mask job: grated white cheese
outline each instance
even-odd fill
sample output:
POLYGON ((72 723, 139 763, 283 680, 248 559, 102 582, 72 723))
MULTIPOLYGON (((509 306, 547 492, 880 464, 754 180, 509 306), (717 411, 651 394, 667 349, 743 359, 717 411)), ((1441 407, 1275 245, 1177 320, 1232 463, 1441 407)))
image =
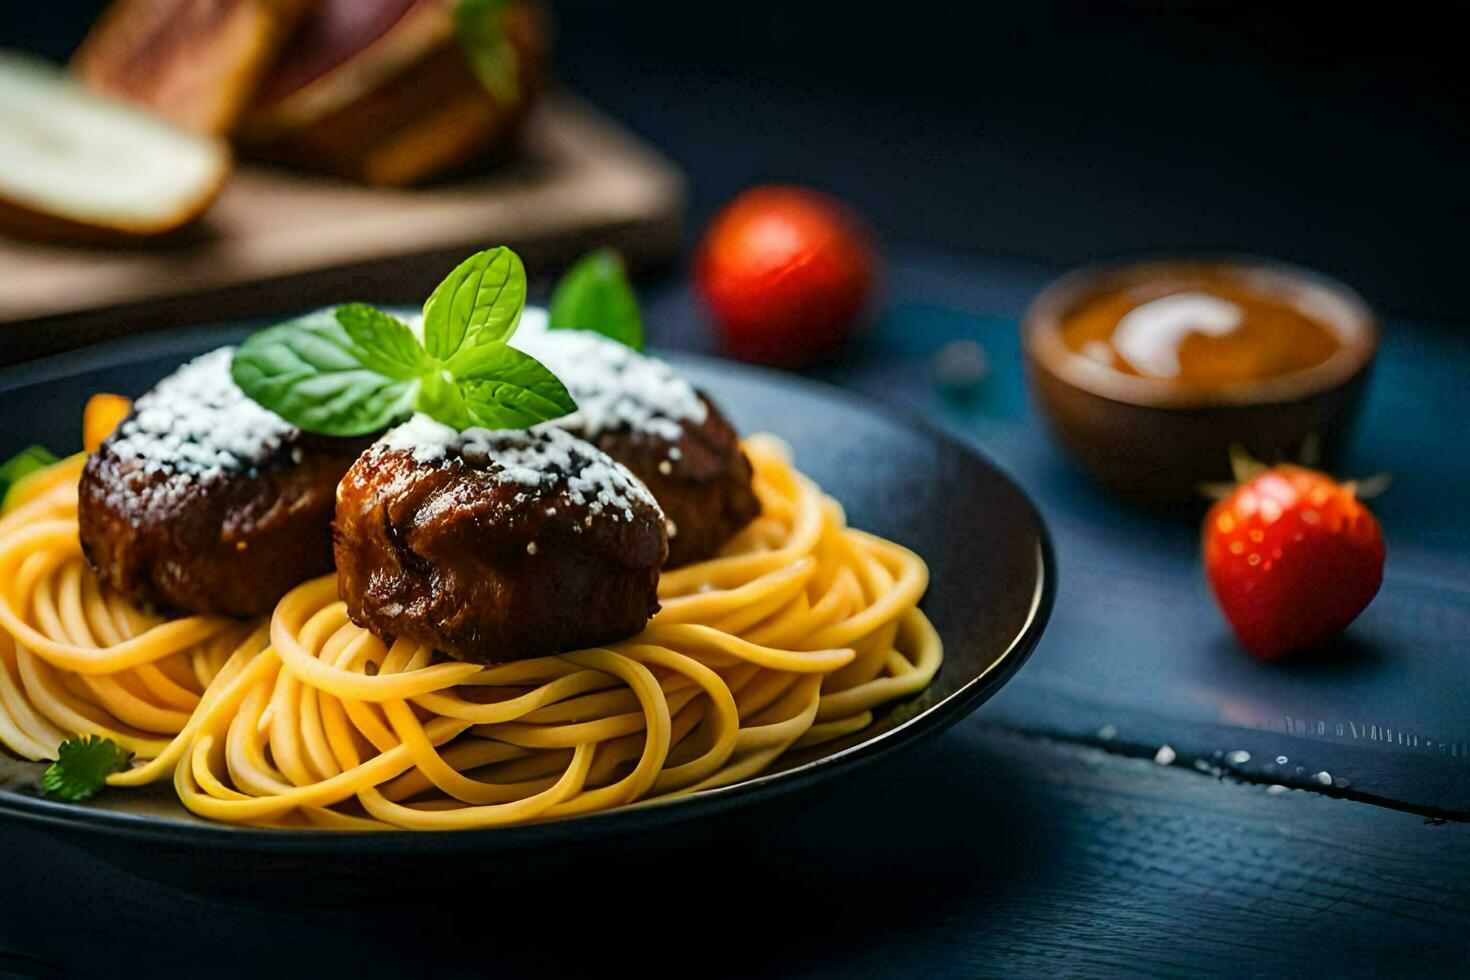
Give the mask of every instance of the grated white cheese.
POLYGON ((299 431, 283 419, 252 401, 234 384, 229 371, 235 348, 224 347, 188 362, 136 401, 134 414, 123 422, 110 442, 110 451, 124 462, 142 461, 146 473, 182 474, 206 479, 228 472, 244 472, 264 462, 294 440, 299 431))
POLYGON ((476 468, 490 472, 500 482, 525 487, 528 492, 518 498, 518 502, 564 489, 572 503, 588 508, 588 524, 593 516, 606 514, 613 519, 635 520, 634 505, 651 508, 662 518, 662 512, 650 492, 632 473, 600 450, 550 423, 527 430, 492 430, 473 428, 459 432, 424 415, 418 415, 387 433, 375 444, 375 448, 409 451, 416 462, 426 464, 455 457, 476 468))
POLYGON ((555 421, 555 425, 578 432, 591 440, 606 431, 634 430, 672 441, 681 437, 684 422, 704 423, 708 409, 691 386, 667 363, 641 354, 593 332, 574 330, 547 330, 546 310, 528 307, 523 313, 518 331, 510 340, 511 345, 541 361, 562 381, 578 405, 578 411, 555 421))

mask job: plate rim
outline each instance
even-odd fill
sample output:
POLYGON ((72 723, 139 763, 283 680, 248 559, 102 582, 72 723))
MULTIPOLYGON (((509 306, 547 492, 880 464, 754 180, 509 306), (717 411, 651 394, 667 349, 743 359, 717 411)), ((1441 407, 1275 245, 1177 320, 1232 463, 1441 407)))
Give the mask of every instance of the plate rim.
MULTIPOLYGON (((542 844, 589 837, 616 837, 649 827, 688 822, 827 781, 858 766, 939 735, 970 713, 1008 682, 1033 653, 1053 611, 1059 581, 1052 535, 1037 505, 1012 476, 985 453, 912 411, 888 407, 821 380, 691 352, 657 349, 659 357, 713 371, 744 375, 748 380, 793 388, 916 432, 942 448, 972 458, 1009 486, 1029 513, 1036 532, 1036 578, 1027 617, 1004 651, 950 694, 884 732, 796 767, 685 796, 650 801, 568 818, 503 826, 428 833, 406 829, 364 832, 309 828, 265 828, 167 819, 55 801, 0 787, 0 818, 64 832, 179 846, 222 846, 238 852, 337 855, 357 852, 438 853, 499 850, 525 843, 542 844)), ((50 380, 182 353, 213 335, 246 329, 252 318, 151 333, 103 343, 81 351, 0 368, 0 393, 50 380)))

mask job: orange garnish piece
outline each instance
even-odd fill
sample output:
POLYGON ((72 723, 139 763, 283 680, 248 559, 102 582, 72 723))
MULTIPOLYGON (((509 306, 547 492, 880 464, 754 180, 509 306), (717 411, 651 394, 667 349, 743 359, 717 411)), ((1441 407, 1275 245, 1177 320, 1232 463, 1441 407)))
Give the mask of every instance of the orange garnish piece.
POLYGON ((106 393, 99 393, 90 397, 84 409, 82 429, 84 446, 87 452, 94 453, 99 449, 102 443, 116 428, 131 410, 131 400, 124 396, 106 393))

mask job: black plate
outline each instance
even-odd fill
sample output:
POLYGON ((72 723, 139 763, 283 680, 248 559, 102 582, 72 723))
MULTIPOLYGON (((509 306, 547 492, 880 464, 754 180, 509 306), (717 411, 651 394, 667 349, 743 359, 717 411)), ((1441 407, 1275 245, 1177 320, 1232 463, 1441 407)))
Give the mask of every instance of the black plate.
MULTIPOLYGON (((930 564, 931 582, 924 606, 945 641, 945 662, 933 685, 917 698, 882 709, 873 726, 846 739, 787 757, 760 778, 682 799, 553 822, 479 831, 351 833, 249 829, 197 821, 176 802, 167 784, 140 791, 110 791, 84 806, 45 801, 25 791, 0 788, 0 816, 38 824, 139 873, 178 880, 207 879, 214 890, 231 874, 259 881, 262 874, 378 875, 483 856, 615 849, 648 839, 685 840, 747 828, 792 804, 902 747, 939 732, 979 706, 1013 675, 1035 646, 1050 612, 1056 587, 1055 561, 1045 528, 1028 498, 988 460, 926 426, 894 420, 838 390, 787 375, 702 358, 671 356, 695 385, 711 393, 743 432, 774 432, 792 444, 798 465, 843 503, 851 524, 896 540, 917 551, 930 564)), ((138 338, 0 371, 0 459, 34 441, 62 450, 78 446, 80 409, 88 395, 102 390, 137 395, 188 357, 245 335, 248 326, 236 324, 138 338)))

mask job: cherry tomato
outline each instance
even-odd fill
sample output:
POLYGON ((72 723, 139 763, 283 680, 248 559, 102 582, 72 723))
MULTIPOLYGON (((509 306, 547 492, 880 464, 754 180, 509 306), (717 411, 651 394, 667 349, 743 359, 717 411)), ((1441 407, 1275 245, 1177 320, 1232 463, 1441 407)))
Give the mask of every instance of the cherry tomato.
POLYGON ((772 186, 752 189, 738 196, 717 216, 707 232, 695 259, 694 281, 719 322, 726 351, 743 360, 795 367, 838 349, 850 335, 873 289, 876 261, 870 241, 853 213, 830 196, 802 188, 772 186))

